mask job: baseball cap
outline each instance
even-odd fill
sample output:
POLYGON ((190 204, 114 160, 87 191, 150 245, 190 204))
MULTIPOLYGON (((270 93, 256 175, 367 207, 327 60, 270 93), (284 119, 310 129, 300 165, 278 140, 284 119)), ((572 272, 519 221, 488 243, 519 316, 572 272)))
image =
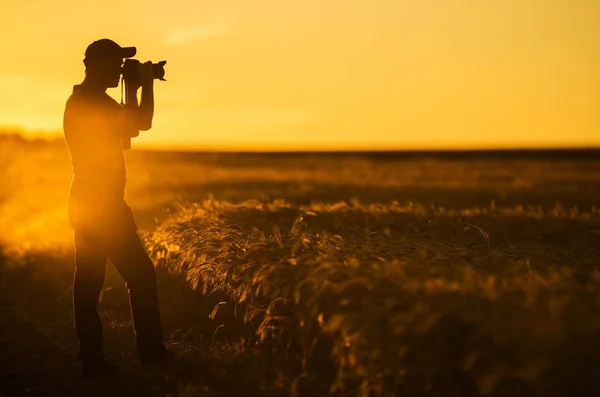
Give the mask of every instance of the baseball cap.
POLYGON ((97 59, 111 57, 129 58, 135 56, 136 52, 136 47, 122 47, 112 40, 105 38, 95 41, 88 46, 85 52, 85 59, 97 59))

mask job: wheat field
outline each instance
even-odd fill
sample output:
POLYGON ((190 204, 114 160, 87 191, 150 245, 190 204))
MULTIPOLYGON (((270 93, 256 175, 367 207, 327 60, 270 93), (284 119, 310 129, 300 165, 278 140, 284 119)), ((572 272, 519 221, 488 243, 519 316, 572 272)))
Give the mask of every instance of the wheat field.
POLYGON ((146 247, 157 267, 162 310, 169 346, 180 353, 181 361, 165 381, 136 375, 131 326, 125 289, 115 270, 109 270, 99 306, 105 323, 108 354, 131 376, 117 385, 91 388, 77 379, 71 361, 76 347, 70 313, 70 284, 73 268, 71 240, 65 207, 70 175, 67 152, 61 142, 25 142, 15 138, 1 143, 0 231, 5 258, 1 268, 2 302, 0 317, 8 327, 0 343, 6 352, 0 366, 9 393, 29 387, 43 395, 110 395, 241 395, 474 396, 589 396, 600 392, 595 380, 600 367, 599 225, 600 161, 593 157, 523 156, 519 158, 475 156, 415 156, 360 154, 319 154, 291 155, 128 152, 128 202, 132 206, 146 247), (45 373, 70 380, 53 384, 45 373))

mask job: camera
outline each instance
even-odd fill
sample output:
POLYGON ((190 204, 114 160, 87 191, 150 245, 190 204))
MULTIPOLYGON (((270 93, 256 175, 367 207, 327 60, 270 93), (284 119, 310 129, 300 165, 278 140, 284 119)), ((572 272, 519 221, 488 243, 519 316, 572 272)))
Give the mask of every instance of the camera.
MULTIPOLYGON (((139 69, 140 61, 135 59, 126 59, 122 68, 123 79, 128 82, 140 85, 141 83, 139 73, 139 69)), ((152 64, 153 70, 154 78, 162 81, 166 81, 164 78, 165 73, 164 66, 166 63, 166 61, 160 61, 160 62, 152 64)))

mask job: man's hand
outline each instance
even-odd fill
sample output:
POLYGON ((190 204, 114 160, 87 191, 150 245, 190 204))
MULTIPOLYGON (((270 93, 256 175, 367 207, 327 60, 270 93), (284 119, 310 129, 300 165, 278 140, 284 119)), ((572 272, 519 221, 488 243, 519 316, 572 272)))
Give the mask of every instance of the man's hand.
MULTIPOLYGON (((129 136, 134 137, 139 134, 139 130, 146 131, 152 127, 152 122, 154 111, 154 91, 153 87, 154 77, 154 72, 152 62, 146 62, 142 64, 138 64, 138 69, 139 85, 127 86, 127 108, 132 110, 135 115, 135 132, 131 132, 129 136), (138 107, 137 90, 142 86, 141 102, 138 107)), ((126 120, 127 130, 130 126, 126 120)), ((127 119, 128 115, 123 117, 127 119)))
POLYGON ((144 63, 140 63, 137 65, 138 69, 139 82, 132 82, 128 80, 125 80, 126 85, 128 91, 134 93, 138 91, 142 87, 148 87, 152 88, 154 80, 154 73, 151 60, 144 63))
POLYGON ((143 87, 152 87, 154 80, 154 73, 152 64, 151 60, 146 62, 139 65, 139 73, 141 85, 143 87))

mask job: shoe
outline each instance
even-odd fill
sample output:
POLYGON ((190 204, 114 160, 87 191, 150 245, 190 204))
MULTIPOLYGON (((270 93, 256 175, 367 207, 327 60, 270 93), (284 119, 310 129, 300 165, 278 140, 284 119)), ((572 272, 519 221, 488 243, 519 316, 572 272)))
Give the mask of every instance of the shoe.
POLYGON ((83 361, 81 364, 82 377, 87 378, 92 378, 96 377, 109 375, 118 372, 118 368, 117 367, 102 360, 96 360, 92 361, 83 361))
POLYGON ((165 349, 162 353, 152 356, 148 357, 140 358, 140 363, 143 370, 162 369, 173 362, 176 358, 176 354, 172 351, 165 349))

